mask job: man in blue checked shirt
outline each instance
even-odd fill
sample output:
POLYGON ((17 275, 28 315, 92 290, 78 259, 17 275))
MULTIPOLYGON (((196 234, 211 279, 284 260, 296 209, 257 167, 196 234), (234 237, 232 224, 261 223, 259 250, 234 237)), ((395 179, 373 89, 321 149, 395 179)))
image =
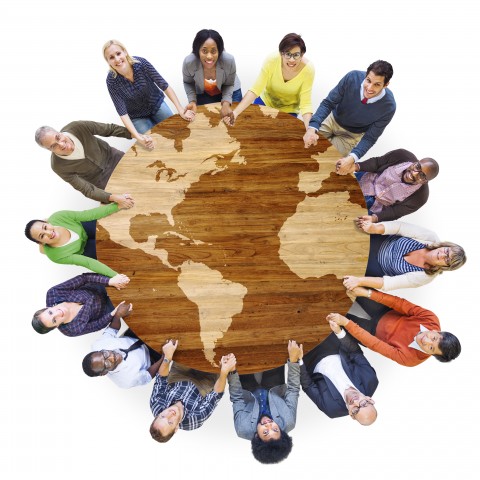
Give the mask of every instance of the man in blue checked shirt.
POLYGON ((169 366, 178 345, 178 341, 169 340, 163 347, 164 358, 157 373, 150 401, 150 405, 152 412, 155 417, 150 427, 150 433, 153 439, 161 443, 168 442, 178 429, 193 430, 202 426, 205 421, 209 418, 223 394, 226 384, 228 373, 234 371, 236 366, 236 359, 234 355, 230 354, 222 357, 221 362, 220 373, 211 391, 203 397, 195 384, 191 381, 184 380, 174 383, 168 384, 169 366))

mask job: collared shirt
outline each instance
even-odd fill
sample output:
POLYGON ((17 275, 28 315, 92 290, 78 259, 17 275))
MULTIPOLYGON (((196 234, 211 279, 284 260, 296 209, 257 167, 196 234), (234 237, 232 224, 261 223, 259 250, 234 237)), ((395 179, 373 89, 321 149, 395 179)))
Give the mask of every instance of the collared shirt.
MULTIPOLYGON (((371 104, 376 102, 380 100, 385 96, 386 92, 385 93, 385 88, 382 88, 382 90, 377 96, 367 99, 367 104, 371 104)), ((364 97, 363 93, 364 89, 364 84, 365 80, 361 83, 360 90, 360 100, 362 101, 364 97)))
MULTIPOLYGON (((420 351, 424 353, 426 353, 419 345, 416 341, 416 335, 418 335, 418 332, 414 337, 412 343, 408 345, 410 347, 420 351)), ((431 331, 427 329, 427 328, 420 324, 420 333, 427 331, 431 331)))
POLYGON ((378 213, 382 210, 384 206, 389 206, 406 199, 422 187, 422 184, 410 184, 403 182, 403 171, 413 164, 410 162, 404 162, 387 168, 381 173, 366 172, 359 181, 360 186, 364 195, 368 195, 375 196, 375 201, 370 209, 374 213, 378 213))
POLYGON ((182 402, 184 409, 184 414, 179 426, 180 429, 189 430, 193 430, 202 426, 205 421, 209 418, 219 401, 222 397, 224 392, 218 393, 212 390, 203 398, 193 382, 184 381, 168 384, 168 377, 162 377, 157 373, 150 401, 150 407, 152 412, 155 417, 161 412, 179 400, 182 402))
POLYGON ((51 307, 63 302, 74 302, 82 304, 82 306, 78 313, 71 322, 59 326, 58 330, 62 333, 68 336, 77 336, 100 330, 105 327, 112 321, 111 310, 107 302, 106 290, 98 287, 108 285, 109 278, 103 275, 91 273, 86 273, 77 276, 49 289, 46 296, 46 303, 47 307, 51 307))
POLYGON ((268 398, 268 390, 262 387, 257 389, 253 393, 254 397, 256 398, 259 404, 259 412, 258 423, 264 415, 271 419, 273 418, 270 410, 268 398))
POLYGON ((114 76, 112 72, 109 73, 106 81, 108 90, 118 114, 121 116, 128 114, 130 118, 145 118, 151 116, 159 109, 160 105, 164 98, 163 91, 167 89, 169 85, 150 63, 146 59, 139 57, 132 57, 139 62, 132 64, 134 81, 132 82, 119 74, 114 76))
POLYGON ((100 338, 95 341, 92 345, 92 351, 109 350, 114 350, 121 354, 123 358, 122 362, 112 371, 107 372, 107 376, 120 388, 129 388, 142 385, 149 383, 153 379, 148 370, 151 365, 150 357, 148 349, 146 345, 142 345, 138 348, 129 352, 126 361, 125 358, 126 354, 119 349, 127 349, 138 340, 135 338, 122 336, 118 336, 119 331, 110 327, 107 327, 100 338))

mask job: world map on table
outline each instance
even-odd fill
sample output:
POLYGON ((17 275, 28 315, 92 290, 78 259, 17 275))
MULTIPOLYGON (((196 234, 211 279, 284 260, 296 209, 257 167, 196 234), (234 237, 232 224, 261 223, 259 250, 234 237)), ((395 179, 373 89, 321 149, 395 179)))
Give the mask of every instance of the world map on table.
POLYGON ((311 349, 330 332, 324 318, 331 311, 346 312, 351 304, 342 283, 343 275, 363 276, 370 246, 368 236, 355 229, 352 219, 365 213, 364 200, 354 176, 337 176, 333 171, 339 155, 325 139, 314 149, 305 150, 303 143, 304 125, 298 119, 267 107, 251 106, 238 119, 235 126, 229 128, 220 120, 218 104, 199 108, 194 122, 189 124, 176 115, 154 127, 151 134, 157 144, 152 152, 135 145, 126 153, 110 179, 106 191, 132 194, 136 206, 99 220, 97 224, 97 253, 99 260, 132 278, 127 290, 110 293, 114 304, 124 299, 134 304, 134 311, 127 323, 143 340, 158 351, 167 338, 179 338, 178 361, 203 370, 215 370, 221 355, 235 351, 240 369, 244 371, 274 367, 286 360, 286 342, 291 337, 311 349))

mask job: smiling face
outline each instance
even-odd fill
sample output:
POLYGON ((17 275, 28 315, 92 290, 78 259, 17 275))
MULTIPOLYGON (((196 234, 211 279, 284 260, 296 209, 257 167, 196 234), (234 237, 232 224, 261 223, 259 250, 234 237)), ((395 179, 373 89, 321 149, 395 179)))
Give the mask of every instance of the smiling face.
POLYGON ((282 65, 285 69, 290 70, 296 70, 302 61, 302 57, 303 55, 299 46, 294 46, 289 51, 281 52, 282 60, 282 65))
POLYGON ((183 405, 180 401, 178 401, 159 413, 154 422, 154 427, 162 433, 162 435, 166 436, 173 432, 176 432, 183 417, 184 410, 183 405))
POLYGON ((279 426, 273 420, 266 416, 263 416, 260 421, 257 425, 257 435, 262 441, 267 442, 273 440, 278 440, 281 436, 281 432, 279 426))
POLYGON ((67 156, 74 152, 75 147, 74 142, 67 136, 62 133, 52 130, 45 133, 42 140, 42 146, 47 149, 51 151, 56 155, 61 156, 67 156))
POLYGON ((439 348, 439 344, 442 339, 442 335, 437 331, 425 331, 423 332, 419 332, 415 337, 416 342, 424 352, 430 355, 442 355, 442 352, 439 348))
POLYGON ((59 238, 59 233, 56 227, 46 222, 36 221, 32 226, 30 230, 31 236, 40 243, 44 245, 48 245, 53 246, 58 242, 59 238))
POLYGON ((41 322, 45 327, 50 328, 56 328, 67 320, 68 320, 70 313, 68 307, 65 302, 64 302, 53 307, 49 307, 44 310, 38 317, 41 322))
POLYGON ((370 397, 363 394, 355 388, 351 387, 345 391, 345 401, 350 417, 363 425, 370 425, 376 420, 377 414, 374 404, 374 400, 370 397))
POLYGON ((433 250, 430 250, 427 255, 428 255, 427 264, 434 266, 438 266, 447 267, 451 265, 451 252, 449 247, 440 247, 433 250))
POLYGON ((373 98, 380 94, 382 90, 388 86, 388 82, 386 85, 384 82, 385 77, 376 75, 372 72, 368 72, 363 84, 363 96, 368 99, 373 98))
POLYGON ((120 46, 116 44, 112 44, 104 50, 104 55, 107 62, 111 68, 115 70, 118 74, 124 75, 130 71, 132 67, 128 61, 127 56, 127 52, 120 46))
POLYGON ((110 371, 114 371, 123 360, 122 355, 118 352, 111 350, 102 350, 98 352, 94 352, 91 358, 91 366, 94 371, 100 375, 106 375, 110 371))
POLYGON ((216 42, 212 38, 208 38, 199 49, 199 57, 203 67, 207 69, 211 69, 215 67, 219 57, 218 48, 216 42))

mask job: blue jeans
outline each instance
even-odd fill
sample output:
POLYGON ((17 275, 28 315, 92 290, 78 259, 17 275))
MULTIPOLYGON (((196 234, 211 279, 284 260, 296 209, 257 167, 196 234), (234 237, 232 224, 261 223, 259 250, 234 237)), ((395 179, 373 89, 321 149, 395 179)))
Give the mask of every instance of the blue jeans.
MULTIPOLYGON (((222 100, 222 94, 220 94, 212 96, 204 93, 202 94, 197 94, 197 99, 196 104, 198 105, 202 105, 214 103, 219 102, 222 100)), ((242 94, 241 89, 237 89, 239 90, 234 91, 232 95, 232 102, 240 102, 242 98, 242 94)))
MULTIPOLYGON (((261 97, 258 97, 254 100, 253 104, 266 106, 266 105, 261 97)), ((292 112, 288 112, 289 114, 290 115, 296 118, 298 118, 298 117, 297 113, 292 112)))
POLYGON ((164 100, 162 100, 161 104, 156 112, 150 116, 145 118, 137 118, 131 119, 137 131, 142 134, 149 130, 153 127, 167 118, 171 117, 174 114, 164 100))

